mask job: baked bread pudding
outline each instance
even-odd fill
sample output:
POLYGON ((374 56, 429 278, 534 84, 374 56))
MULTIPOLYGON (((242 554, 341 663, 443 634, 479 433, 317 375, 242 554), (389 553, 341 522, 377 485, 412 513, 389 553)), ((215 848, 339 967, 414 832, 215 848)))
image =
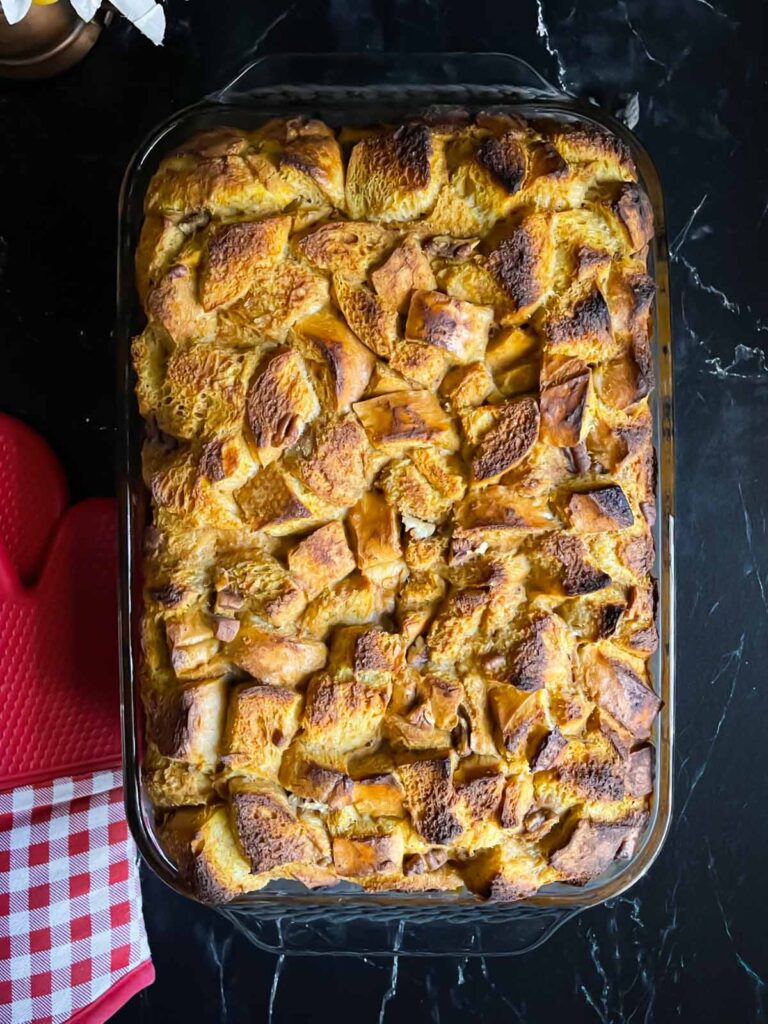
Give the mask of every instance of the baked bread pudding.
POLYGON ((136 267, 147 326, 133 343, 137 398, 148 427, 142 467, 153 509, 145 541, 142 692, 146 715, 144 774, 162 842, 190 890, 205 901, 225 901, 281 878, 321 887, 343 881, 378 891, 467 890, 484 898, 515 901, 554 881, 583 884, 635 850, 648 818, 655 764, 649 736, 660 704, 649 679, 648 660, 656 648, 653 525, 655 508, 650 322, 654 285, 645 270, 653 215, 625 145, 602 130, 488 114, 420 118, 395 126, 336 131, 315 119, 274 120, 253 131, 224 128, 198 137, 163 160, 148 189, 136 267))

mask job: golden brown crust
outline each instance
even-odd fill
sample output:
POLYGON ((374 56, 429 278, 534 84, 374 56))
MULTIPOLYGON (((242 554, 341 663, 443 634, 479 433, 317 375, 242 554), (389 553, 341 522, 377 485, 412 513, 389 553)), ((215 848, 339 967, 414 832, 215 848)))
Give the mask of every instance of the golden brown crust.
POLYGON ((559 447, 569 448, 574 447, 582 441, 586 420, 585 416, 591 384, 591 371, 588 365, 581 360, 573 359, 566 362, 547 375, 546 381, 542 381, 541 394, 542 437, 549 443, 559 447))
POLYGON ((392 131, 386 131, 358 142, 351 152, 347 168, 346 195, 348 211, 353 218, 389 221, 402 221, 415 219, 427 212, 435 202, 444 174, 444 161, 441 143, 425 125, 402 125, 392 131))
POLYGON ((286 636, 254 627, 248 626, 242 628, 228 650, 228 655, 234 665, 246 671, 255 679, 263 683, 281 685, 294 685, 325 666, 327 650, 324 644, 317 641, 286 636))
POLYGON ((309 261, 321 269, 355 281, 363 281, 369 268, 379 262, 396 243, 399 237, 398 232, 382 226, 364 221, 332 221, 321 225, 298 241, 297 246, 309 261))
POLYGON ((572 526, 584 534, 596 533, 608 530, 620 530, 633 526, 634 517, 623 490, 614 484, 591 492, 572 494, 568 501, 567 511, 572 526))
POLYGON ((390 683, 372 684, 354 679, 348 682, 340 682, 331 676, 316 675, 309 684, 302 723, 303 737, 311 744, 344 753, 364 746, 373 740, 385 713, 391 690, 390 683))
POLYGON ((613 340, 612 323, 608 306, 601 292, 596 286, 592 286, 586 293, 567 297, 546 315, 541 326, 541 330, 546 342, 554 348, 566 351, 575 355, 583 353, 588 354, 610 349, 613 340))
POLYGON ((328 301, 330 286, 324 276, 288 254, 273 267, 255 267, 250 288, 241 299, 219 310, 217 320, 219 336, 229 344, 239 346, 265 340, 276 342, 286 342, 290 330, 295 323, 323 308, 328 301))
POLYGON ((441 846, 447 846, 461 834, 462 826, 454 812, 457 797, 452 781, 452 766, 449 758, 417 761, 399 766, 398 774, 405 792, 406 803, 417 831, 427 842, 441 846))
POLYGON ((232 827, 238 844, 249 864, 251 872, 256 874, 293 863, 302 864, 314 864, 318 858, 319 851, 312 841, 311 834, 298 819, 279 789, 236 780, 231 786, 232 793, 231 804, 232 827))
POLYGON ((276 779, 283 753, 298 728, 301 696, 287 688, 267 685, 242 684, 232 690, 222 752, 222 760, 228 773, 253 775, 265 779, 276 779))
POLYGON ((404 517, 408 516, 431 523, 438 523, 445 520, 452 507, 451 499, 437 490, 412 460, 404 459, 397 459, 388 464, 378 478, 378 483, 385 495, 387 502, 404 517))
POLYGON ((279 775, 280 782, 288 791, 296 796, 325 804, 331 809, 336 810, 349 806, 352 800, 353 784, 351 778, 344 772, 323 762, 334 759, 322 749, 316 750, 313 746, 306 744, 300 735, 287 749, 282 758, 279 775))
POLYGON ((241 510, 244 521, 255 531, 263 530, 277 536, 310 529, 323 520, 333 518, 333 507, 319 501, 313 503, 294 478, 279 465, 273 464, 258 472, 241 488, 234 495, 241 510))
POLYGON ((492 309, 453 298, 440 292, 416 290, 411 300, 405 331, 408 338, 445 350, 453 361, 463 364, 482 358, 487 343, 488 331, 492 321, 492 309))
POLYGON ((367 491, 349 513, 349 522, 354 540, 357 565, 363 572, 399 560, 402 553, 398 521, 396 512, 377 491, 367 491))
POLYGON ((647 739, 651 726, 660 706, 660 700, 650 687, 638 674, 635 667, 629 661, 594 648, 586 648, 582 655, 587 688, 597 704, 612 715, 638 739, 647 739))
POLYGON ((311 599, 324 589, 338 582, 355 569, 356 564, 348 543, 342 523, 335 521, 315 531, 288 553, 288 566, 311 599))
POLYGON ((180 218, 192 210, 205 210, 218 213, 222 208, 251 209, 258 215, 274 212, 281 207, 280 193, 271 191, 270 184, 276 184, 263 174, 253 173, 246 160, 248 141, 245 133, 232 129, 218 129, 199 136, 165 161, 150 183, 145 200, 145 210, 180 218))
POLYGON ((653 212, 648 198, 645 192, 634 183, 626 183, 619 187, 618 195, 611 204, 612 211, 625 229, 628 236, 632 252, 634 253, 642 249, 653 238, 653 212))
POLYGON ((406 339, 396 345, 389 363, 390 368, 400 374, 412 386, 433 390, 438 388, 449 364, 449 357, 445 351, 438 347, 406 339))
POLYGON ((253 222, 237 222, 223 225, 215 229, 210 235, 200 274, 200 301, 206 312, 242 297, 251 285, 254 271, 258 268, 269 268, 275 265, 283 253, 288 240, 291 224, 290 217, 280 216, 253 222))
POLYGON ((211 811, 185 808, 176 811, 161 826, 159 834, 165 850, 177 865, 181 879, 200 900, 215 904, 227 902, 245 889, 244 882, 249 872, 249 866, 236 846, 228 824, 226 810, 220 806, 211 811))
POLYGON ((399 875, 402 871, 404 845, 402 835, 398 832, 387 835, 376 835, 368 837, 350 837, 338 836, 333 839, 333 857, 334 865, 340 877, 356 879, 370 875, 399 875))
POLYGON ((568 673, 570 668, 567 652, 563 653, 562 649, 561 634, 564 632, 560 618, 554 615, 538 614, 524 629, 520 642, 509 661, 507 680, 520 690, 530 692, 546 686, 548 681, 557 675, 558 670, 568 673))
POLYGON ((148 693, 146 698, 147 734, 161 756, 191 764, 213 766, 217 761, 227 697, 227 688, 223 679, 198 683, 168 692, 158 691, 148 693))
POLYGON ((539 407, 532 397, 507 401, 493 410, 497 415, 495 423, 482 437, 471 463, 473 476, 476 481, 489 481, 496 480, 507 471, 518 465, 531 450, 538 437, 540 422, 539 407))
POLYGON ((366 431, 372 445, 391 453, 425 445, 433 445, 440 449, 455 450, 459 447, 458 435, 450 417, 445 413, 435 395, 425 390, 400 391, 367 400, 354 406, 354 410, 366 431))
POLYGON ((389 604, 386 592, 382 589, 367 575, 353 573, 337 584, 326 589, 309 604, 302 621, 302 630, 309 636, 319 639, 325 639, 333 628, 337 626, 362 624, 374 621, 384 613, 389 604))
POLYGON ((200 227, 204 227, 210 218, 206 212, 193 214, 177 223, 171 218, 151 212, 145 217, 135 255, 135 265, 137 289, 142 303, 146 302, 148 291, 159 279, 178 253, 190 235, 200 227))
POLYGON ((149 318, 164 329, 175 344, 209 337, 213 326, 212 316, 204 310, 198 299, 194 275, 190 266, 184 262, 178 262, 171 266, 165 275, 148 293, 146 301, 146 311, 149 318))
POLYGON ((242 551, 222 557, 222 564, 214 579, 215 593, 214 614, 219 629, 224 623, 234 621, 239 629, 229 631, 233 635, 221 639, 233 639, 239 630, 240 621, 235 617, 239 614, 241 619, 254 614, 276 628, 289 627, 306 607, 306 596, 302 588, 280 561, 265 551, 258 550, 242 551))
POLYGON ((296 442, 306 425, 318 412, 318 402, 299 353, 295 349, 276 349, 269 354, 249 385, 246 400, 246 418, 261 465, 267 465, 279 456, 281 451, 296 442))
POLYGON ((344 412, 364 394, 376 361, 371 351, 358 340, 339 318, 329 311, 325 310, 298 322, 293 329, 294 338, 305 347, 306 359, 315 359, 323 365, 329 375, 336 412, 344 412))
POLYGON ((254 356, 214 344, 178 346, 169 351, 157 332, 149 328, 133 341, 132 352, 138 377, 137 394, 142 414, 154 416, 158 428, 164 433, 180 439, 204 438, 222 440, 242 429, 243 405, 249 378, 255 364, 254 356))
POLYGON ((444 378, 439 392, 448 399, 455 410, 479 405, 487 399, 494 389, 494 380, 484 362, 474 362, 466 366, 453 368, 444 378))
POLYGON ((625 180, 634 177, 635 170, 627 145, 621 140, 604 129, 595 125, 578 125, 556 134, 553 140, 559 153, 568 163, 577 164, 597 165, 594 172, 599 180, 610 175, 613 180, 625 180))
POLYGON ((273 153, 277 142, 276 164, 285 172, 290 169, 306 176, 320 191, 326 200, 336 207, 344 207, 344 170, 341 149, 333 131, 323 121, 299 116, 287 120, 277 119, 263 126, 260 134, 268 144, 268 151, 273 153))
POLYGON ((533 214, 524 220, 489 256, 488 265, 491 274, 518 311, 529 313, 539 304, 549 284, 552 258, 551 231, 551 222, 544 214, 533 214))
POLYGON ((629 825, 601 823, 583 819, 578 822, 566 844, 553 853, 551 860, 560 880, 579 885, 584 884, 593 877, 602 873, 617 856, 630 830, 629 825))
POLYGON ((384 263, 371 274, 371 281, 378 295, 385 304, 401 313, 406 313, 413 292, 420 290, 432 291, 436 286, 435 278, 430 264, 417 238, 408 235, 400 246, 395 249, 384 263))
POLYGON ((601 129, 537 122, 495 112, 457 117, 441 114, 390 127, 337 132, 312 117, 277 119, 251 130, 219 129, 198 137, 164 160, 149 187, 135 269, 148 324, 132 345, 140 411, 149 424, 142 465, 154 516, 146 536, 142 685, 147 724, 145 786, 159 814, 161 840, 187 885, 203 900, 219 902, 285 879, 311 886, 349 882, 374 892, 467 889, 484 899, 524 899, 552 881, 582 884, 637 848, 655 788, 652 728, 659 708, 647 664, 658 643, 654 590, 651 314, 654 290, 645 265, 654 219, 625 146, 601 129))
POLYGON ((339 308, 352 332, 377 356, 387 358, 392 355, 398 336, 396 310, 384 304, 376 294, 365 284, 361 284, 336 274, 333 283, 333 293, 339 308))
POLYGON ((366 487, 368 474, 367 463, 368 441, 365 433, 356 416, 350 415, 319 426, 312 439, 311 447, 296 460, 296 474, 311 491, 324 501, 337 506, 350 506, 356 502, 366 487))
POLYGON ((518 140, 516 132, 507 132, 499 138, 490 137, 483 140, 477 151, 478 162, 490 172, 511 196, 520 189, 526 174, 526 155, 523 147, 518 140))
POLYGON ((605 571, 590 563, 584 543, 579 537, 555 533, 546 538, 539 551, 552 566, 554 572, 559 579, 564 593, 570 596, 586 595, 602 589, 611 583, 611 578, 605 571))

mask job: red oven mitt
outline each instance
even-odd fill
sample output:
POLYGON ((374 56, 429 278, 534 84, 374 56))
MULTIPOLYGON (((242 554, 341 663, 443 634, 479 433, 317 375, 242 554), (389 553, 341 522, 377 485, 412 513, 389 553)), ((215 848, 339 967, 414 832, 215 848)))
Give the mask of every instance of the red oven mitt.
POLYGON ((0 727, 0 1020, 14 1022, 101 1022, 154 977, 143 925, 136 855, 123 813, 120 756, 116 587, 116 510, 113 500, 91 499, 67 509, 67 488, 61 468, 45 441, 24 425, 0 413, 0 727))
POLYGON ((22 423, 0 414, 0 698, 4 712, 0 718, 0 789, 104 766, 117 766, 120 761, 118 694, 115 509, 113 500, 92 499, 67 509, 67 487, 60 465, 44 441, 22 423))

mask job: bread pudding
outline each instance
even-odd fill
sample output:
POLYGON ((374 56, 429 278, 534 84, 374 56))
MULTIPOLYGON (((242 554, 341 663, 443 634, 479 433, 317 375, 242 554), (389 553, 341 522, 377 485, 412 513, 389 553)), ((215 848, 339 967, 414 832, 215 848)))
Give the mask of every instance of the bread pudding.
POLYGON ((655 469, 649 396, 654 385, 650 335, 654 285, 645 268, 654 219, 626 146, 598 128, 522 119, 500 111, 461 117, 454 112, 381 127, 336 130, 312 118, 280 119, 252 131, 225 128, 200 135, 163 160, 147 191, 135 271, 147 325, 132 345, 138 403, 147 425, 142 469, 153 512, 145 537, 141 686, 146 722, 144 779, 163 843, 188 888, 205 901, 226 901, 280 879, 321 887, 346 882, 374 891, 464 890, 492 900, 519 900, 556 881, 582 885, 635 851, 647 823, 654 782, 653 723, 659 708, 647 664, 656 647, 654 563, 655 469))

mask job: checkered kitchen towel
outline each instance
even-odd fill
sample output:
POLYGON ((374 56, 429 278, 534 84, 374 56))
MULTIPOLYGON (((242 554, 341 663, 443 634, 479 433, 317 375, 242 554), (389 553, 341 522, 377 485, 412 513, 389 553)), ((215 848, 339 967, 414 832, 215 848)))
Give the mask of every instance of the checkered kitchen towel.
POLYGON ((0 1024, 55 1024, 72 1020, 80 1024, 100 1024, 154 978, 142 917, 137 855, 124 818, 121 771, 111 769, 37 785, 22 786, 0 794, 0 1024))

